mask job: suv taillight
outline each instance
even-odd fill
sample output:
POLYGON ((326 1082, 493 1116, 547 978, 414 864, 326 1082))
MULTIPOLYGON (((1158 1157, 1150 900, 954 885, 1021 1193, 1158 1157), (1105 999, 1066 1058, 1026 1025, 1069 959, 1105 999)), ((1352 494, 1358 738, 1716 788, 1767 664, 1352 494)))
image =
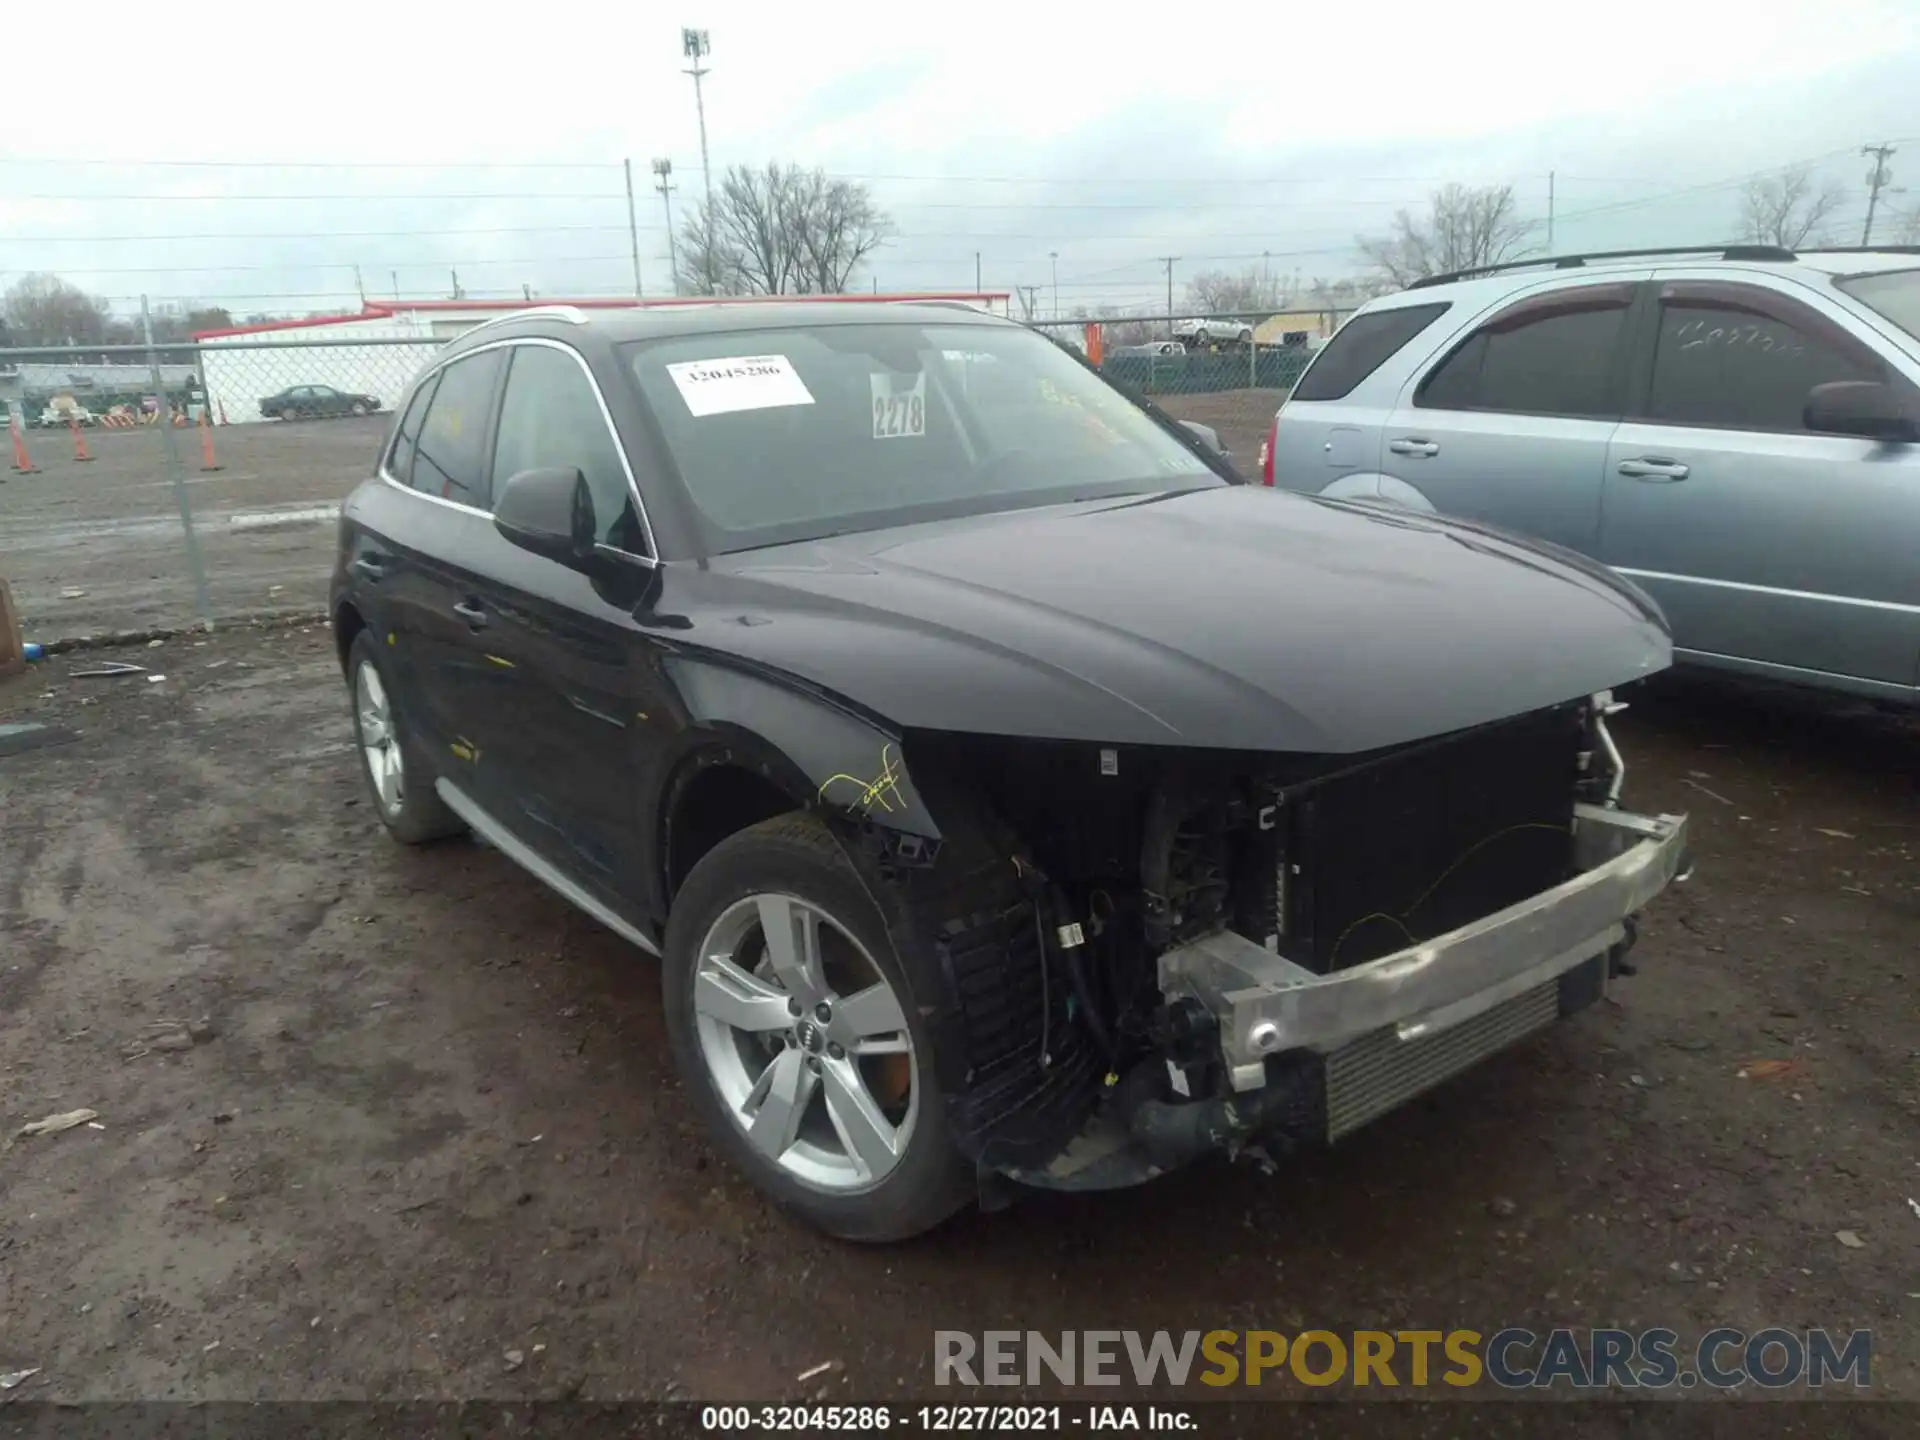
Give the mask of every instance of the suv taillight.
POLYGON ((1260 466, 1261 482, 1264 486, 1273 487, 1275 482, 1274 467, 1275 451, 1277 440, 1278 413, 1276 415, 1268 435, 1262 444, 1260 452, 1260 466))

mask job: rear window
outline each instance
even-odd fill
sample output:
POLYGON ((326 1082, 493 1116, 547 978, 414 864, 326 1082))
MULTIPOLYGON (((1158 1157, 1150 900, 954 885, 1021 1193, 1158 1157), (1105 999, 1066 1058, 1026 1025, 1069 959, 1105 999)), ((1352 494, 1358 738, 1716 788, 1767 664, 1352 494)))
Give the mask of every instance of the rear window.
POLYGON ((628 345, 625 354, 698 514, 710 549, 723 552, 925 520, 1080 500, 1190 490, 1226 483, 1168 428, 1054 343, 1011 325, 928 325, 896 322, 690 335, 628 345))
POLYGON ((1290 398, 1307 401, 1342 399, 1450 307, 1447 301, 1389 309, 1357 315, 1340 328, 1317 356, 1294 389, 1290 398))
POLYGON ((1877 312, 1911 335, 1920 338, 1920 268, 1842 278, 1836 282, 1838 288, 1877 312))

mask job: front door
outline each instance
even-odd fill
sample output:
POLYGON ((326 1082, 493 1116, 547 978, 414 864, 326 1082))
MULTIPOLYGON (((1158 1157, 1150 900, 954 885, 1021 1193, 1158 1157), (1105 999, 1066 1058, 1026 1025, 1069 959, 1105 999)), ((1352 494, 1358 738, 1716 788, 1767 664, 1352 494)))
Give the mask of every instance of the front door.
POLYGON ((1634 278, 1601 284, 1559 288, 1523 297, 1493 314, 1428 370, 1409 381, 1385 429, 1381 471, 1415 490, 1441 512, 1478 519, 1590 554, 1597 550, 1601 487, 1608 445, 1621 412, 1626 322, 1638 285, 1634 278))
POLYGON ((1673 626, 1676 647, 1694 655, 1901 686, 1913 685, 1920 648, 1920 564, 1915 563, 1915 537, 1920 535, 1920 447, 1808 432, 1802 420, 1810 389, 1828 381, 1872 379, 1907 385, 1880 355, 1845 328, 1811 291, 1803 299, 1769 287, 1703 278, 1662 279, 1626 421, 1616 431, 1608 453, 1601 558, 1635 579, 1659 601, 1673 626))
POLYGON ((593 499, 600 550, 590 573, 527 552, 494 532, 483 538, 472 566, 477 600, 487 616, 486 671, 471 719, 488 768, 504 785, 497 817, 549 860, 630 918, 640 913, 642 848, 636 800, 638 767, 668 713, 653 648, 634 620, 655 580, 623 454, 584 360, 570 346, 528 339, 512 346, 491 465, 496 498, 514 475, 532 469, 571 468, 583 475, 593 499))

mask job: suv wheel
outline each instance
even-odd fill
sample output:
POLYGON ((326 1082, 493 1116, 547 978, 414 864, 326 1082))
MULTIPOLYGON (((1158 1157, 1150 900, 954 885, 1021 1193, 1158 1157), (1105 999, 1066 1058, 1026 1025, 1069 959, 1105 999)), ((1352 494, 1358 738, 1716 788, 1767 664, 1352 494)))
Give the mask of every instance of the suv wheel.
POLYGON ((663 986, 667 1028, 688 1092, 722 1151, 776 1201, 832 1235, 859 1241, 897 1241, 930 1229, 964 1205, 970 1170, 948 1138, 928 1033, 913 996, 930 992, 928 969, 902 962, 858 876, 821 820, 796 813, 771 819, 726 839, 700 860, 676 896, 666 934, 663 986))
POLYGON ((433 774, 416 741, 411 737, 397 708, 370 631, 361 630, 349 651, 349 674, 356 741, 375 808, 390 834, 404 844, 419 844, 461 833, 465 827, 433 790, 433 774))
POLYGON ((363 417, 369 413, 367 404, 363 401, 356 400, 349 406, 349 412, 354 418, 363 417))

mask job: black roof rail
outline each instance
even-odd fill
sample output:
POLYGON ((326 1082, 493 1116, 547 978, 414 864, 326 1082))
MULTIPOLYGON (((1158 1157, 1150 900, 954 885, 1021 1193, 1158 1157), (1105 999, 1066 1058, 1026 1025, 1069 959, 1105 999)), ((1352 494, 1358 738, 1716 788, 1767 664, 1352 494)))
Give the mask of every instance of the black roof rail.
POLYGON ((1805 247, 1808 254, 1873 254, 1878 253, 1901 254, 1920 254, 1920 244, 1872 244, 1861 246, 1811 245, 1805 247))
POLYGON ((1798 258, 1794 251, 1785 247, 1763 244, 1720 244, 1629 249, 1558 256, 1542 256, 1477 267, 1421 278, 1411 283, 1407 289, 1426 288, 1470 278, 1478 278, 1513 270, 1536 267, 1567 269, 1580 268, 1593 261, 1624 260, 1648 257, 1717 254, 1720 259, 1732 261, 1792 262, 1798 258))

